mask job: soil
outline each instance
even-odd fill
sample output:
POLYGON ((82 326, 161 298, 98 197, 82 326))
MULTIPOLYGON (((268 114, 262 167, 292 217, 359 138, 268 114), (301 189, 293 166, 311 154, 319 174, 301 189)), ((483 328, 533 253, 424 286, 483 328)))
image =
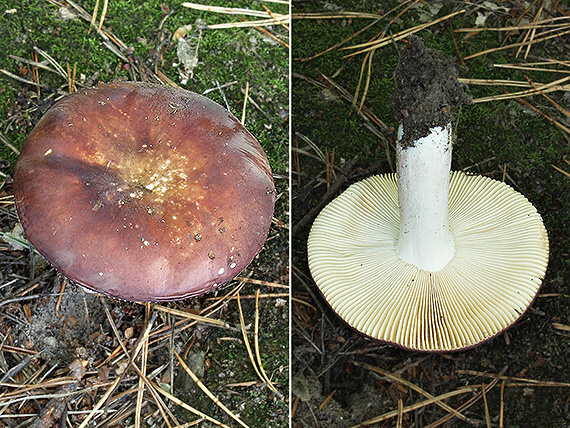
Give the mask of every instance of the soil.
POLYGON ((426 48, 422 40, 418 37, 412 35, 399 51, 399 62, 394 75, 397 85, 392 102, 396 119, 402 123, 405 132, 400 142, 404 147, 410 146, 417 140, 428 135, 431 129, 438 126, 443 128, 452 120, 451 111, 471 102, 471 98, 465 93, 465 85, 460 84, 458 80, 458 71, 452 61, 433 49, 426 48))
MULTIPOLYGON (((73 284, 69 284, 66 291, 62 294, 59 306, 58 299, 47 297, 41 300, 41 305, 32 313, 31 322, 20 333, 19 343, 26 349, 41 349, 42 358, 48 361, 68 366, 74 359, 80 357, 93 362, 103 357, 102 348, 110 344, 100 335, 100 326, 107 321, 101 299, 97 295, 87 292, 79 286, 73 284)), ((59 282, 56 278, 52 292, 56 296, 60 290, 57 286, 59 282)))

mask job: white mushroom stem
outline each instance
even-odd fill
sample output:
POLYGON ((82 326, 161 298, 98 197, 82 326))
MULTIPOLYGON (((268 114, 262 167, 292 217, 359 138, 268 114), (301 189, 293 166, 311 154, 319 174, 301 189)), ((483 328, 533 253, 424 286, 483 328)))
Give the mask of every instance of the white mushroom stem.
MULTIPOLYGON (((415 141, 413 145, 406 147, 398 141, 397 148, 397 169, 400 210, 400 232, 396 248, 399 258, 426 271, 437 272, 444 268, 451 260, 455 253, 454 239, 449 230, 448 204, 452 146, 452 129, 450 123, 445 128, 437 127, 430 129, 430 134, 415 141)), ((404 132, 401 124, 397 134, 400 141, 404 132)))

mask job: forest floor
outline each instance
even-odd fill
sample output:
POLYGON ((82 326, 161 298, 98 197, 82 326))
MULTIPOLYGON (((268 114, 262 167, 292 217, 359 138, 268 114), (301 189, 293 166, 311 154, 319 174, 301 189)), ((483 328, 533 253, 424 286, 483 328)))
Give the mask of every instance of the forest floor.
POLYGON ((570 139, 569 96, 570 48, 568 3, 551 1, 521 2, 370 1, 329 1, 293 2, 292 91, 293 130, 292 145, 292 267, 292 410, 294 427, 461 427, 465 426, 520 427, 570 426, 570 289, 570 139), (550 260, 542 287, 531 308, 514 326, 497 337, 471 350, 436 354, 413 352, 363 337, 338 318, 321 295, 308 269, 306 242, 314 218, 325 205, 352 184, 372 175, 394 172, 396 120, 390 102, 395 88, 394 71, 398 61, 397 48, 406 43, 398 36, 413 28, 426 45, 453 59, 475 103, 464 106, 456 117, 452 169, 475 173, 506 182, 533 202, 544 221, 550 239, 550 260), (532 89, 533 85, 555 82, 557 92, 496 99, 504 94, 532 89), (359 53, 354 46, 385 37, 386 43, 369 53, 359 53), (528 24, 544 25, 560 22, 561 27, 528 28, 528 24))
MULTIPOLYGON (((286 25, 274 25, 263 29, 237 26, 240 22, 263 18, 182 7, 182 2, 79 1, 40 0, 20 2, 0 1, 0 38, 5 55, 0 56, 0 224, 3 238, 0 243, 0 427, 106 426, 136 427, 215 426, 285 427, 289 426, 289 376, 288 233, 289 35, 286 25), (239 278, 216 292, 202 297, 164 304, 142 304, 120 301, 89 293, 68 281, 31 248, 22 235, 14 205, 11 174, 23 141, 42 116, 56 101, 81 88, 118 80, 137 80, 179 86, 207 96, 241 118, 245 99, 245 126, 262 144, 272 167, 278 196, 272 226, 262 251, 239 278), (258 342, 259 358, 247 352, 246 336, 254 353, 258 342), (261 364, 272 384, 257 375, 261 364), (188 45, 182 46, 174 34, 184 34, 188 45), (184 362, 200 381, 195 381, 182 366, 184 362), (195 321, 196 313, 213 321, 195 321), (211 400, 201 386, 216 397, 211 400), (236 419, 218 405, 225 405, 236 419)), ((227 7, 254 9, 271 17, 256 1, 235 1, 227 7)), ((288 15, 288 4, 271 4, 271 13, 288 15)))

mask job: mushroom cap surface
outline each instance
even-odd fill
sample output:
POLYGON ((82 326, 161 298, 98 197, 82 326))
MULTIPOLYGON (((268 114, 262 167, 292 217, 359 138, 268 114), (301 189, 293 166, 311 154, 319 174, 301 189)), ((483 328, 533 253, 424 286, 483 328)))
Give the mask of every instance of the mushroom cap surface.
POLYGON ((309 267, 317 285, 333 310, 352 327, 370 337, 412 350, 445 352, 471 347, 494 336, 515 322, 531 304, 540 287, 547 267, 549 251, 548 237, 540 215, 526 198, 506 184, 485 177, 453 172, 450 179, 449 212, 449 227, 455 241, 455 256, 441 271, 429 272, 401 260, 396 252, 400 221, 396 174, 375 176, 354 184, 324 208, 313 224, 308 241, 309 267))
POLYGON ((137 82, 125 82, 104 85, 76 93, 61 100, 46 113, 24 143, 14 174, 14 191, 17 210, 28 239, 40 253, 68 278, 92 290, 121 299, 140 301, 176 300, 203 294, 229 281, 245 268, 260 250, 267 236, 273 215, 275 192, 270 166, 261 146, 233 115, 206 97, 182 89, 137 82))

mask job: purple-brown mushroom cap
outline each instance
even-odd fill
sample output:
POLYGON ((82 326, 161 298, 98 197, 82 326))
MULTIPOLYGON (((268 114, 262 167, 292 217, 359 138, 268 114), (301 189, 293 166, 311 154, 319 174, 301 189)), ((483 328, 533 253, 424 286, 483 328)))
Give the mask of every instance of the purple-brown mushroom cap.
POLYGON ((219 105, 200 95, 181 89, 143 83, 126 82, 103 85, 93 89, 83 90, 60 101, 46 113, 24 143, 14 174, 14 191, 17 210, 28 239, 40 253, 68 278, 92 290, 118 298, 137 301, 157 301, 176 300, 203 294, 232 279, 247 266, 260 250, 267 236, 273 214, 275 191, 270 166, 261 146, 236 118, 219 105))

